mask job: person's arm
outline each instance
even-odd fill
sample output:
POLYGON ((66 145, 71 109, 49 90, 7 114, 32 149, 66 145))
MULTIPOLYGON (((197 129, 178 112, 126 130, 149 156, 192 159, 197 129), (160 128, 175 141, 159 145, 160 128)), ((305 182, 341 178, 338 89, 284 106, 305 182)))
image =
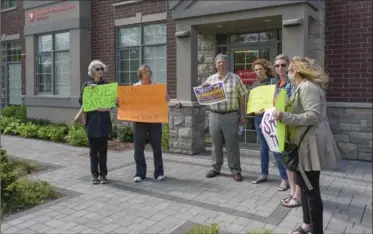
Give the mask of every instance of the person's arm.
POLYGON ((284 112, 280 121, 287 125, 298 126, 306 126, 315 125, 320 122, 321 104, 321 97, 319 88, 311 84, 306 84, 303 88, 299 88, 299 93, 295 94, 300 96, 294 98, 297 98, 302 106, 304 111, 305 112, 300 114, 290 113, 284 112))
POLYGON ((83 87, 82 87, 79 99, 79 103, 81 107, 83 104, 83 95, 84 89, 88 84, 87 80, 86 82, 83 83, 83 87))
POLYGON ((237 76, 237 89, 239 100, 239 113, 241 117, 244 117, 246 115, 245 112, 245 96, 248 92, 245 86, 240 78, 240 77, 237 76))
POLYGON ((202 87, 209 86, 212 82, 211 83, 212 79, 212 76, 209 77, 205 80, 207 81, 204 81, 201 85, 202 87))

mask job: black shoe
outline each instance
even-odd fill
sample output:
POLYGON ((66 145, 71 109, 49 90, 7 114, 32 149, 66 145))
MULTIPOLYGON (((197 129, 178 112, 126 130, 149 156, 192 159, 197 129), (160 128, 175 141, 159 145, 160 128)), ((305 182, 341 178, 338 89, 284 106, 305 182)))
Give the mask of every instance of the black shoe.
POLYGON ((95 184, 95 185, 100 183, 100 179, 99 181, 98 177, 93 176, 91 182, 91 184, 95 184))
POLYGON ((107 176, 101 176, 100 179, 100 183, 102 184, 106 184, 108 181, 106 177, 107 176))
POLYGON ((215 177, 221 173, 214 170, 211 170, 206 174, 206 178, 211 178, 215 177))

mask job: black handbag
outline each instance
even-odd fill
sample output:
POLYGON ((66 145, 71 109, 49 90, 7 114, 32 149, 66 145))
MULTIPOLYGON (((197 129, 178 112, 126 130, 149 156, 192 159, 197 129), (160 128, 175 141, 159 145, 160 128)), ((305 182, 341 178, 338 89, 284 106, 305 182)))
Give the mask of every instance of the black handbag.
POLYGON ((291 171, 297 171, 299 159, 298 150, 305 136, 309 130, 312 126, 309 126, 303 135, 298 145, 290 143, 285 143, 284 150, 284 151, 280 153, 280 159, 284 166, 286 168, 291 171))

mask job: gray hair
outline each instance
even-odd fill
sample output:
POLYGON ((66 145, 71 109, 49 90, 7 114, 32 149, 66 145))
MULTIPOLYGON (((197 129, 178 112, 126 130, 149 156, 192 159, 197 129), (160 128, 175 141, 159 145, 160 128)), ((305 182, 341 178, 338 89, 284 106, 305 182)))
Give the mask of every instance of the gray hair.
POLYGON ((99 60, 92 60, 88 67, 88 75, 91 77, 93 77, 95 73, 95 69, 96 67, 100 67, 104 68, 104 72, 107 72, 107 67, 104 63, 99 60))
POLYGON ((220 53, 215 57, 214 62, 215 63, 219 60, 228 61, 228 59, 227 55, 220 53))

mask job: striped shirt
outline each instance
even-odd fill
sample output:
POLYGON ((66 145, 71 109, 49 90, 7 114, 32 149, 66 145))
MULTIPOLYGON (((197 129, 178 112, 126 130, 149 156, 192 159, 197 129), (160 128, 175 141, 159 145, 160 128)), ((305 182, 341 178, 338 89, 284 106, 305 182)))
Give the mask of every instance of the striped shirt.
POLYGON ((218 73, 215 74, 210 76, 204 83, 215 83, 220 81, 224 81, 223 82, 226 94, 227 100, 228 101, 215 104, 211 104, 210 106, 210 110, 216 112, 222 112, 239 111, 239 98, 247 94, 247 90, 240 77, 234 73, 228 72, 225 77, 222 78, 224 79, 219 79, 221 78, 218 73))

